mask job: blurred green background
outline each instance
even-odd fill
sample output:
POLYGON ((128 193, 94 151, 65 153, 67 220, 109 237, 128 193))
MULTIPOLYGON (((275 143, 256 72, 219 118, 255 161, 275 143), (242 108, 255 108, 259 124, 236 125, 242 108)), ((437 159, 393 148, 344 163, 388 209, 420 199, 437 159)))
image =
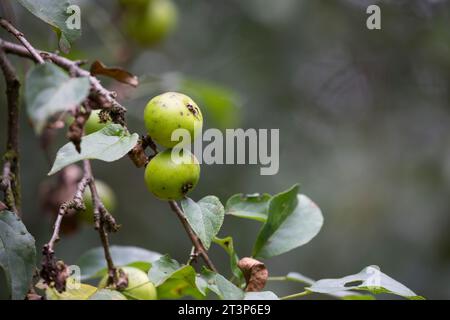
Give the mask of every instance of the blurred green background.
MULTIPOLYGON (((303 192, 316 201, 323 211, 326 224, 312 243, 266 262, 272 276, 283 275, 290 271, 300 272, 313 278, 338 277, 358 272, 367 265, 376 264, 386 273, 427 298, 450 299, 450 2, 443 0, 373 1, 353 0, 253 0, 239 1, 177 0, 178 24, 171 36, 150 48, 138 45, 128 37, 121 23, 122 10, 117 1, 98 1, 74 1, 81 5, 83 34, 76 43, 70 56, 124 67, 140 77, 141 85, 136 91, 102 78, 105 84, 118 91, 122 102, 128 109, 128 123, 131 131, 145 133, 142 116, 145 103, 156 94, 169 90, 181 90, 195 97, 207 118, 206 127, 280 128, 280 172, 273 176, 259 176, 259 166, 203 166, 201 182, 191 197, 197 200, 208 194, 216 194, 224 202, 234 193, 279 192, 300 181, 303 192), (382 30, 371 31, 366 28, 366 6, 378 3, 382 11, 382 30)), ((177 260, 186 261, 191 245, 168 204, 159 201, 148 193, 143 182, 143 170, 136 169, 126 157, 115 163, 94 162, 94 175, 112 186, 118 197, 117 219, 124 227, 110 238, 113 244, 133 245, 172 255, 177 260)), ((39 186, 47 177, 49 166, 23 111, 21 138, 23 190, 23 218, 28 229, 36 238, 38 250, 50 237, 52 217, 41 212, 38 199, 39 186)), ((14 5, 15 22, 37 48, 54 51, 58 42, 49 27, 18 6, 14 5)), ((57 247, 57 255, 71 265, 85 251, 100 244, 97 233, 85 226, 76 234, 64 237, 57 247)), ((260 224, 256 222, 227 217, 220 236, 233 235, 239 256, 249 256, 260 224)), ((228 273, 228 258, 218 246, 212 246, 211 255, 222 272, 228 273)), ((281 295, 298 291, 296 284, 269 284, 281 295)), ((2 94, 0 113, 0 141, 5 141, 5 99, 2 94)), ((30 66, 30 62, 13 58, 21 77, 30 66)), ((65 141, 62 130, 51 149, 52 157, 65 141)), ((13 40, 2 30, 1 37, 13 40)))

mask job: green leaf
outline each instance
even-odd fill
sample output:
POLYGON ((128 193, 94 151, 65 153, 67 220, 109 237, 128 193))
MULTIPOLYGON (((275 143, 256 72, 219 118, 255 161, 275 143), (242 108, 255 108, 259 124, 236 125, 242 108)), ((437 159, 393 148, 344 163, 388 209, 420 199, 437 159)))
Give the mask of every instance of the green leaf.
POLYGON ((362 294, 357 292, 351 291, 339 291, 341 292, 337 292, 328 295, 344 300, 376 300, 376 299, 373 295, 367 294, 362 294))
POLYGON ((272 292, 270 291, 263 291, 261 292, 249 292, 245 293, 244 301, 245 300, 279 300, 278 296, 272 292))
POLYGON ((425 299, 422 297, 417 295, 407 287, 388 276, 380 271, 379 267, 375 266, 370 266, 365 268, 359 273, 341 278, 337 279, 324 279, 316 282, 306 289, 312 292, 332 294, 333 293, 351 290, 357 290, 368 291, 374 294, 387 293, 398 295, 410 299, 425 299))
POLYGON ((67 12, 71 2, 64 0, 18 0, 18 2, 34 15, 48 24, 54 27, 59 39, 59 47, 63 52, 67 53, 72 43, 81 36, 81 29, 71 29, 66 22, 72 14, 72 11, 67 12))
POLYGON ((192 282, 191 276, 192 272, 188 268, 184 268, 178 272, 175 276, 179 278, 171 278, 164 282, 161 286, 157 287, 157 294, 159 299, 180 299, 185 297, 190 296, 198 300, 204 299, 205 297, 198 289, 194 279, 194 285, 192 282), (189 280, 185 280, 186 276, 189 280))
POLYGON ((213 241, 224 249, 230 257, 230 261, 231 269, 233 275, 241 285, 245 280, 242 272, 239 268, 238 266, 239 258, 234 248, 233 239, 230 235, 229 237, 223 238, 224 239, 215 237, 213 241))
POLYGON ((45 292, 47 300, 87 300, 97 292, 97 288, 87 284, 77 283, 75 278, 68 278, 66 284, 66 290, 60 294, 55 288, 47 288, 45 292))
POLYGON ((78 161, 88 159, 96 159, 108 162, 116 161, 126 155, 136 144, 139 138, 138 134, 130 134, 125 128, 118 124, 109 124, 109 125, 98 131, 83 137, 81 143, 81 153, 78 153, 74 145, 70 142, 63 146, 58 152, 52 168, 48 175, 51 175, 57 172, 63 168, 78 161))
MULTIPOLYGON (((152 265, 151 262, 140 261, 136 261, 126 264, 125 266, 133 267, 142 271, 146 273, 149 271, 152 265)), ((107 270, 105 267, 105 275, 107 270)), ((155 259, 152 261, 156 260, 156 256, 155 259)), ((157 255, 159 255, 158 253, 157 255)))
POLYGON ((323 217, 321 211, 316 204, 304 195, 298 195, 298 185, 294 185, 293 187, 285 192, 276 195, 270 200, 268 217, 259 234, 254 247, 253 256, 261 258, 268 258, 282 254, 307 243, 319 233, 323 223, 323 217))
POLYGON ((215 293, 220 299, 225 300, 240 300, 244 299, 245 294, 243 290, 239 288, 231 282, 221 275, 209 270, 204 268, 201 274, 197 276, 197 287, 205 296, 209 290, 215 293))
POLYGON ((186 78, 182 80, 179 91, 184 92, 189 95, 202 107, 207 111, 206 114, 216 123, 219 128, 226 128, 235 127, 239 120, 239 115, 240 97, 234 92, 228 88, 209 82, 186 78))
MULTIPOLYGON (((376 298, 371 295, 358 293, 359 292, 349 291, 339 291, 337 292, 327 293, 327 295, 340 299, 347 300, 373 300, 376 298)), ((302 283, 307 285, 312 286, 316 281, 299 273, 295 272, 291 272, 286 276, 286 280, 296 282, 302 283)))
MULTIPOLYGON (((134 266, 146 272, 151 267, 151 263, 159 259, 162 255, 158 253, 137 247, 129 246, 110 246, 110 252, 114 263, 118 266, 134 266)), ((98 278, 103 276, 106 272, 106 264, 103 247, 99 247, 88 250, 78 260, 77 264, 80 268, 81 272, 81 279, 83 280, 91 278, 98 278)))
POLYGON ((316 281, 299 273, 295 272, 290 272, 286 277, 287 280, 290 281, 298 282, 303 283, 309 285, 311 285, 316 281))
POLYGON ((13 300, 23 300, 29 289, 29 284, 31 283, 33 271, 35 267, 36 257, 35 240, 29 233, 20 219, 14 213, 7 211, 2 211, 0 214, 0 268, 4 270, 9 292, 13 300))
POLYGON ((117 291, 108 289, 100 289, 95 293, 91 296, 90 296, 88 300, 127 300, 127 299, 124 295, 117 291))
POLYGON ((27 111, 37 134, 40 134, 44 128, 49 118, 60 112, 69 110, 77 106, 87 98, 90 90, 90 84, 89 79, 85 77, 79 78, 70 78, 62 69, 51 63, 46 63, 41 65, 37 65, 29 71, 26 78, 25 95, 25 99, 27 107, 27 111))
POLYGON ((215 276, 217 274, 204 267, 203 268, 201 274, 198 274, 196 278, 196 285, 199 291, 205 296, 207 296, 209 289, 213 292, 218 295, 220 293, 219 292, 216 285, 215 284, 215 276))
POLYGON ((148 272, 149 280, 156 286, 160 286, 165 281, 170 278, 173 273, 182 268, 182 267, 175 259, 171 259, 169 255, 162 256, 152 264, 152 268, 148 272))
POLYGON ((251 219, 262 222, 266 222, 267 219, 268 205, 272 195, 266 194, 253 194, 251 195, 237 194, 228 199, 225 209, 225 214, 231 215, 242 218, 251 219))
POLYGON ((197 203, 189 198, 182 200, 181 203, 184 213, 190 225, 202 242, 207 250, 210 246, 211 242, 218 233, 222 225, 224 218, 224 208, 219 199, 214 196, 206 196, 197 203))
POLYGON ((167 254, 153 263, 148 275, 151 282, 157 287, 158 293, 158 297, 161 299, 177 299, 189 295, 199 299, 203 298, 202 292, 198 290, 196 279, 197 278, 196 273, 193 267, 189 265, 180 265, 177 261, 172 259, 167 254))
POLYGON ((223 300, 240 300, 244 299, 245 295, 244 291, 239 288, 229 281, 226 278, 219 274, 215 274, 215 285, 217 289, 219 298, 223 300))

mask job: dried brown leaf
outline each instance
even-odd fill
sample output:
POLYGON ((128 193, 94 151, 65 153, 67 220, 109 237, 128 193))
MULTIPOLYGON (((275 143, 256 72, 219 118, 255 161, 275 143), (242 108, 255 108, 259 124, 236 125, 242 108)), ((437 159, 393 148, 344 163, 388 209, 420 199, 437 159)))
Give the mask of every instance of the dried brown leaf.
POLYGON ((146 166, 149 161, 148 157, 145 153, 145 146, 143 140, 139 140, 139 141, 136 145, 128 154, 130 158, 133 162, 137 168, 141 168, 145 166, 146 166))
POLYGON ((246 289, 247 292, 258 292, 262 290, 265 286, 268 276, 268 271, 265 265, 261 262, 252 258, 246 257, 241 259, 238 263, 238 267, 240 268, 244 275, 247 284, 246 289))
POLYGON ((108 67, 101 62, 97 60, 91 66, 90 71, 92 75, 103 75, 114 79, 118 81, 129 85, 135 87, 139 85, 138 77, 125 70, 121 68, 115 67, 108 67))

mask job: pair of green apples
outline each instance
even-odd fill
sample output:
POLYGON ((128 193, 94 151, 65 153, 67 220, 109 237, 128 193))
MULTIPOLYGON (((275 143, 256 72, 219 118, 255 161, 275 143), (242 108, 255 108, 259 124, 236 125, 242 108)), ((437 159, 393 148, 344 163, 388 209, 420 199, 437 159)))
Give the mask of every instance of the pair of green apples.
MULTIPOLYGON (((197 185, 200 175, 200 169, 199 162, 193 154, 186 150, 179 152, 177 162, 172 159, 172 148, 179 142, 172 140, 172 133, 176 130, 181 128, 187 130, 192 142, 203 127, 203 118, 200 108, 191 98, 183 94, 174 92, 168 92, 152 98, 145 107, 144 120, 148 134, 160 145, 168 148, 151 159, 145 170, 145 181, 148 188, 157 198, 164 200, 180 200, 197 185)), ((136 268, 127 266, 120 269, 128 276, 128 286, 120 292, 126 299, 147 300, 157 300, 157 292, 155 286, 149 280, 145 272, 136 268)), ((99 111, 93 111, 85 126, 86 135, 95 132, 103 128, 108 123, 100 123, 99 111)), ((114 196, 106 185, 97 180, 96 184, 99 194, 107 209, 113 207, 114 196)), ((84 199, 87 208, 82 214, 85 220, 92 222, 93 211, 90 193, 86 191, 84 199)), ((107 275, 100 281, 99 288, 107 288, 107 275)))
MULTIPOLYGON (((144 121, 148 134, 160 145, 168 148, 151 159, 145 170, 145 181, 148 188, 157 198, 164 200, 177 200, 182 198, 197 185, 200 175, 200 167, 198 161, 194 155, 186 150, 179 154, 179 162, 172 159, 172 148, 179 142, 172 140, 172 133, 176 130, 182 128, 188 131, 192 141, 201 130, 203 125, 203 118, 200 108, 191 98, 183 94, 174 92, 167 92, 150 100, 146 106, 144 113, 144 121)), ((127 299, 152 300, 157 299, 157 292, 155 286, 148 280, 148 276, 141 270, 131 267, 122 267, 128 278, 128 286, 121 292, 127 299)), ((104 277, 100 283, 99 288, 106 287, 108 277, 104 277)))
MULTIPOLYGON (((144 115, 144 120, 147 131, 154 141, 167 149, 152 158, 146 168, 144 178, 149 191, 153 193, 156 197, 162 200, 180 200, 191 191, 195 188, 199 180, 200 174, 200 168, 198 160, 193 154, 186 150, 173 150, 172 148, 180 142, 172 140, 172 133, 178 129, 184 129, 189 133, 191 142, 195 139, 196 135, 201 132, 203 124, 203 117, 200 109, 196 103, 189 97, 183 94, 175 92, 168 92, 155 97, 149 101, 145 108, 144 115), (178 158, 174 159, 173 155, 178 158)), ((86 134, 90 134, 103 128, 108 123, 100 123, 99 114, 99 110, 94 110, 91 114, 85 126, 86 134)))
POLYGON ((199 180, 200 174, 200 167, 197 159, 190 151, 183 149, 171 149, 179 144, 179 140, 173 139, 173 133, 178 129, 184 129, 183 133, 189 133, 189 140, 182 143, 191 143, 202 130, 203 122, 203 117, 200 109, 196 103, 189 97, 183 94, 174 92, 167 92, 150 100, 145 109, 144 114, 144 119, 148 134, 160 145, 168 148, 151 159, 145 170, 145 181, 148 188, 156 197, 162 200, 179 200, 195 188, 199 180))

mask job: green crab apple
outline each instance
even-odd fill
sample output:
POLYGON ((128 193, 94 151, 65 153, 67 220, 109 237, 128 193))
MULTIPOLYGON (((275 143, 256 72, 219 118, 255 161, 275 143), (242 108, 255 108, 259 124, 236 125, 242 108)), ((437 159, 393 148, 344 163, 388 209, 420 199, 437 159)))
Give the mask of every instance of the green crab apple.
POLYGON ((100 117, 99 115, 101 110, 92 110, 92 111, 86 123, 85 124, 85 134, 88 135, 92 133, 96 132, 100 130, 109 124, 111 122, 108 122, 104 123, 100 122, 100 117))
MULTIPOLYGON (((125 266, 120 268, 127 276, 128 280, 128 284, 126 288, 120 291, 123 295, 129 299, 134 300, 157 300, 157 294, 155 286, 150 282, 146 273, 139 269, 132 267, 125 266)), ((107 283, 108 277, 107 275, 102 278, 99 284, 99 288, 107 288, 107 283)))
POLYGON ((174 160, 172 157, 172 149, 168 149, 155 156, 149 163, 146 168, 144 177, 148 190, 161 200, 180 200, 191 191, 194 189, 198 182, 200 175, 200 166, 196 157, 187 150, 180 149, 178 152, 178 159, 174 160))
MULTIPOLYGON (((110 212, 114 211, 116 204, 116 197, 113 190, 104 182, 100 180, 96 180, 95 184, 97 189, 98 194, 106 209, 110 212)), ((86 209, 78 213, 78 216, 80 220, 89 224, 94 224, 94 211, 92 198, 91 193, 89 187, 87 187, 83 195, 83 199, 86 209)))
MULTIPOLYGON (((100 115, 101 110, 92 110, 90 115, 84 126, 85 134, 88 135, 98 131, 102 129, 106 126, 112 122, 109 121, 104 123, 100 122, 100 118, 99 113, 100 115)), ((74 117, 70 115, 65 120, 67 125, 71 125, 74 121, 74 117)))
POLYGON ((178 129, 185 129, 189 134, 192 142, 201 131, 203 124, 203 117, 200 109, 196 103, 189 97, 183 94, 175 92, 167 92, 151 99, 146 106, 144 113, 144 119, 146 128, 149 135, 159 144, 167 148, 171 148, 177 145, 178 141, 172 141, 172 133, 178 129))
POLYGON ((151 0, 145 1, 141 0, 137 1, 133 1, 127 0, 127 5, 130 10, 127 10, 124 15, 124 19, 125 29, 129 36, 133 38, 137 42, 143 46, 151 46, 159 42, 167 36, 175 27, 177 23, 177 19, 178 15, 177 8, 171 0, 151 0))

